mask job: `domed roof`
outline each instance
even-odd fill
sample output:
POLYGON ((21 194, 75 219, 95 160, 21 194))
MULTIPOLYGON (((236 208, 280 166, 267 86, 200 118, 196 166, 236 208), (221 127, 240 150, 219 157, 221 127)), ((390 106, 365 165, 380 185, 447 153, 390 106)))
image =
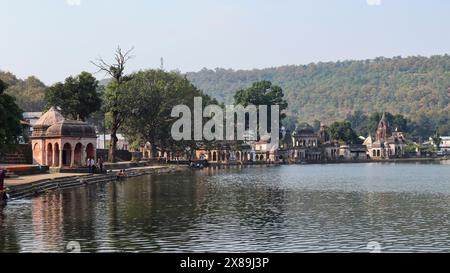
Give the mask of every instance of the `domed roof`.
POLYGON ((292 136, 306 136, 315 135, 313 128, 308 126, 303 126, 300 128, 296 127, 293 133, 292 132, 292 136))
POLYGON ((46 134, 47 137, 87 137, 96 138, 95 128, 87 123, 86 122, 69 120, 64 120, 55 124, 54 124, 47 129, 46 134))
POLYGON ((34 126, 47 127, 57 123, 60 122, 64 121, 64 117, 63 116, 55 107, 51 107, 48 111, 41 116, 35 124, 34 126))

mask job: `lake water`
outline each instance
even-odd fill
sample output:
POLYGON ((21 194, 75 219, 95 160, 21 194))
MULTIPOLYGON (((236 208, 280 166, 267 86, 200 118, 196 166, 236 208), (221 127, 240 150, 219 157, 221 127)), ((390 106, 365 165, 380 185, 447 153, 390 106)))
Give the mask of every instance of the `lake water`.
POLYGON ((93 185, 51 193, 27 200, 17 200, 9 203, 0 214, 0 252, 65 252, 68 242, 75 241, 83 252, 137 251, 144 252, 356 252, 378 250, 385 252, 450 252, 450 163, 446 161, 439 164, 404 163, 400 164, 371 163, 363 164, 299 165, 272 167, 256 167, 221 169, 209 169, 154 176, 144 176, 107 184, 93 185))

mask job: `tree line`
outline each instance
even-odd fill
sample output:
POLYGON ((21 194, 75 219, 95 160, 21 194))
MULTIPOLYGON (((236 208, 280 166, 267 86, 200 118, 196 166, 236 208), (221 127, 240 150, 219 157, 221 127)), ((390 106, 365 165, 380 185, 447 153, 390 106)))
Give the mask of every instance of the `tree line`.
MULTIPOLYGON (((44 110, 54 106, 59 108, 63 115, 70 119, 93 122, 98 129, 107 130, 111 137, 108 158, 114 162, 118 133, 124 134, 131 143, 133 148, 137 148, 148 142, 152 145, 151 151, 155 156, 157 146, 174 151, 185 151, 188 146, 192 152, 200 144, 193 141, 174 141, 171 136, 171 127, 176 119, 170 115, 174 105, 186 105, 193 111, 194 97, 202 97, 203 107, 213 104, 223 107, 225 106, 204 93, 195 86, 183 75, 177 72, 169 72, 158 69, 141 70, 130 74, 125 74, 125 67, 131 58, 130 51, 124 51, 119 47, 115 53, 113 62, 109 63, 102 58, 92 62, 101 72, 105 72, 110 78, 106 85, 101 85, 93 75, 87 72, 82 72, 78 75, 68 77, 64 80, 44 89, 44 99, 47 103, 40 110, 44 110)), ((259 105, 269 105, 278 104, 283 112, 287 107, 282 89, 268 81, 256 82, 249 88, 237 91, 234 103, 246 105, 252 104, 259 105)), ((2 83, 2 107, 7 106, 9 110, 2 111, 10 115, 2 115, 2 136, 5 142, 12 144, 20 133, 20 121, 22 112, 12 96, 3 93, 7 89, 7 85, 2 83), (3 117, 5 122, 9 122, 11 126, 7 127, 3 126, 3 117), (12 114, 13 119, 9 118, 12 114)), ((213 145, 214 141, 201 143, 201 145, 213 145)), ((280 118, 285 118, 283 113, 280 118)), ((268 121, 270 123, 270 112, 268 121)))
MULTIPOLYGON (((202 95, 204 104, 219 104, 209 92, 204 92, 197 86, 204 86, 203 78, 211 85, 214 80, 216 88, 226 88, 222 85, 225 78, 234 87, 240 87, 230 92, 233 98, 224 100, 235 104, 280 105, 282 123, 284 127, 292 131, 295 127, 310 126, 318 132, 321 120, 330 124, 329 129, 334 138, 349 143, 359 143, 359 136, 373 135, 381 116, 381 111, 369 111, 373 109, 389 109, 389 103, 375 107, 379 94, 372 98, 370 88, 365 84, 374 83, 372 79, 378 70, 378 80, 376 86, 384 86, 388 82, 381 71, 396 71, 388 85, 406 77, 420 73, 429 77, 431 72, 435 77, 433 86, 428 86, 434 90, 447 84, 441 77, 447 74, 450 64, 450 60, 447 55, 428 58, 419 57, 387 59, 381 58, 375 60, 312 64, 307 66, 292 66, 276 69, 245 71, 218 70, 214 71, 203 70, 197 74, 188 73, 184 75, 177 72, 167 72, 160 69, 143 70, 129 74, 125 74, 125 68, 131 57, 130 52, 118 48, 111 63, 101 58, 91 63, 111 78, 103 85, 92 74, 85 72, 67 78, 62 82, 47 87, 33 77, 23 80, 18 79, 10 73, 1 72, 2 86, 2 110, 17 117, 13 119, 2 119, 2 125, 8 121, 16 124, 18 129, 10 128, 8 137, 3 131, 2 139, 4 144, 11 141, 20 131, 19 117, 20 109, 33 110, 42 110, 51 106, 58 106, 64 115, 69 118, 92 122, 101 130, 107 129, 111 135, 109 156, 113 161, 118 132, 125 134, 135 147, 150 141, 154 150, 156 146, 170 147, 177 149, 196 146, 195 142, 185 143, 170 141, 170 125, 175 120, 169 116, 172 107, 177 104, 184 104, 192 107, 193 97, 202 95), (344 116, 326 101, 339 93, 342 102, 351 94, 356 86, 367 91, 352 95, 356 101, 363 94, 372 106, 362 109, 361 101, 347 109, 344 116), (298 95, 294 96, 290 85, 299 80, 303 83, 299 85, 300 93, 308 89, 307 100, 314 102, 306 104, 298 95), (309 112, 310 107, 315 107, 320 114, 312 114, 309 119, 299 115, 300 111, 304 114, 309 112), (333 94, 323 91, 330 84, 335 86, 330 89, 333 94), (238 74, 240 84, 234 86, 233 82, 238 74), (31 107, 24 102, 32 103, 36 99, 40 102, 31 107), (343 120, 340 122, 330 123, 336 120, 343 120), (21 91, 25 85, 27 91, 21 91), (32 94, 27 98, 26 93, 32 94), (223 78, 217 79, 220 74, 223 78)), ((432 114, 420 114, 421 108, 416 111, 418 115, 401 115, 403 107, 402 102, 397 102, 396 112, 387 112, 386 116, 392 128, 404 132, 409 136, 427 138, 432 135, 445 135, 450 133, 450 125, 448 111, 448 95, 434 99, 433 91, 423 95, 421 100, 426 100, 432 114)), ((417 88, 424 88, 422 77, 412 80, 417 88)), ((395 84, 402 91, 410 85, 410 81, 402 81, 406 86, 395 84)), ((395 96, 388 92, 383 95, 396 101, 395 96)), ((416 101, 409 100, 413 105, 416 101)))
POLYGON ((198 72, 187 73, 187 77, 198 87, 208 94, 225 103, 232 103, 236 90, 244 89, 259 81, 266 80, 281 87, 285 93, 285 99, 290 102, 286 113, 288 117, 298 123, 307 122, 311 124, 318 120, 330 124, 334 121, 346 119, 348 115, 357 111, 369 116, 373 113, 385 111, 395 114, 400 114, 409 119, 411 135, 424 138, 434 134, 437 130, 443 135, 450 135, 450 55, 427 57, 409 57, 379 58, 368 60, 312 63, 307 65, 294 65, 252 70, 236 70, 219 68, 212 70, 206 68, 198 72))

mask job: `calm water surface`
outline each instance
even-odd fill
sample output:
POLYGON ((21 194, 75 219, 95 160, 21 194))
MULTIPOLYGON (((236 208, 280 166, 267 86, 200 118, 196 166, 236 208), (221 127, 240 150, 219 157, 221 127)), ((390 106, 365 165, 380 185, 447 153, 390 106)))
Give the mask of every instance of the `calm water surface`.
POLYGON ((450 165, 448 161, 440 164, 386 164, 374 163, 364 164, 310 165, 271 167, 252 167, 240 169, 214 169, 156 176, 144 176, 124 181, 54 192, 29 200, 11 201, 0 214, 0 252, 65 252, 68 241, 78 241, 83 252, 139 251, 144 252, 247 252, 344 252, 369 251, 367 244, 373 240, 381 246, 381 251, 392 252, 450 252, 450 165))

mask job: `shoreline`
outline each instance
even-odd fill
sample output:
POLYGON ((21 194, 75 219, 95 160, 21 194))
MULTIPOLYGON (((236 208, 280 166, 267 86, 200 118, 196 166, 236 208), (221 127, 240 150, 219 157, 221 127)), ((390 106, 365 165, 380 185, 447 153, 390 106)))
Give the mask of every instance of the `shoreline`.
MULTIPOLYGON (((60 190, 100 183, 106 183, 120 180, 119 179, 115 170, 114 172, 103 174, 67 174, 67 176, 52 178, 46 178, 14 185, 7 185, 7 192, 10 197, 10 200, 15 200, 25 198, 29 198, 50 192, 56 190, 60 190)), ((165 166, 155 166, 131 168, 125 170, 126 176, 123 178, 128 178, 146 175, 179 172, 189 170, 187 166, 185 167, 169 165, 165 166)))
MULTIPOLYGON (((11 184, 11 180, 6 182, 8 195, 10 196, 10 200, 15 200, 23 198, 29 198, 50 192, 56 190, 60 190, 100 183, 106 183, 120 180, 120 177, 117 176, 118 170, 111 170, 111 173, 101 174, 91 174, 67 173, 63 176, 51 178, 51 177, 21 183, 11 184)), ((399 159, 379 160, 330 161, 318 162, 289 163, 255 164, 211 164, 208 168, 257 167, 257 166, 274 167, 284 165, 319 165, 332 164, 373 163, 409 163, 436 162, 447 161, 450 159, 444 158, 403 158, 399 159)), ((190 166, 172 164, 170 165, 142 166, 129 167, 125 169, 126 176, 123 179, 147 175, 164 174, 191 170, 190 166)))
POLYGON ((412 163, 417 162, 415 163, 426 162, 434 162, 449 161, 450 159, 450 158, 391 158, 393 159, 373 160, 351 160, 319 161, 315 161, 299 163, 287 163, 287 165, 300 165, 305 164, 303 165, 322 164, 336 164, 357 163, 412 163))

